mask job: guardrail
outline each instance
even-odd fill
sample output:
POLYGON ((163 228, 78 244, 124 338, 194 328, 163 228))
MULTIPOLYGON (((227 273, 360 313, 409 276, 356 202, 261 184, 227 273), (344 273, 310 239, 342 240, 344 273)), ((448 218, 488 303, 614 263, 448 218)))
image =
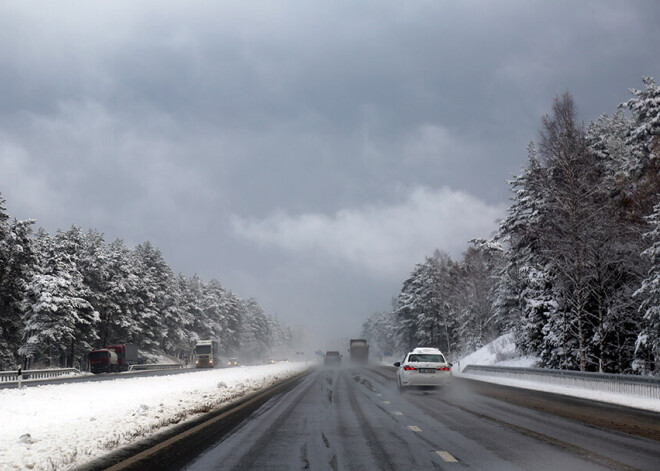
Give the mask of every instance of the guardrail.
POLYGON ((573 371, 569 370, 555 370, 536 368, 503 367, 479 365, 467 365, 461 373, 467 374, 486 375, 505 378, 518 379, 550 384, 622 394, 655 399, 660 399, 660 378, 630 375, 573 371))
MULTIPOLYGON (((78 375, 82 372, 76 368, 59 368, 55 369, 22 370, 20 374, 21 381, 50 379, 66 375, 74 374, 78 375)), ((179 369, 185 366, 176 362, 169 364, 142 364, 130 365, 128 371, 164 370, 165 369, 179 369)), ((19 380, 19 373, 16 369, 9 371, 0 371, 0 383, 17 383, 19 380)))
POLYGON ((184 365, 179 363, 173 363, 169 364, 138 364, 130 365, 128 370, 129 372, 134 371, 156 370, 171 369, 180 369, 184 367, 184 365))
MULTIPOLYGON (((81 374, 80 370, 73 368, 60 368, 58 369, 23 370, 21 373, 21 379, 26 380, 45 379, 57 377, 70 374, 81 374)), ((0 382, 17 382, 19 378, 19 372, 15 370, 13 371, 4 371, 0 372, 0 382)))

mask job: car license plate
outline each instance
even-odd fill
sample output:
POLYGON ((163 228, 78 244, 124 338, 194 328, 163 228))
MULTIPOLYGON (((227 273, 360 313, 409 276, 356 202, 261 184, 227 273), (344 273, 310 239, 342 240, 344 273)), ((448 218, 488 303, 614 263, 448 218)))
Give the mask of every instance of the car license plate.
POLYGON ((419 371, 421 373, 425 373, 427 374, 432 373, 430 374, 435 373, 436 370, 432 368, 420 368, 419 371))

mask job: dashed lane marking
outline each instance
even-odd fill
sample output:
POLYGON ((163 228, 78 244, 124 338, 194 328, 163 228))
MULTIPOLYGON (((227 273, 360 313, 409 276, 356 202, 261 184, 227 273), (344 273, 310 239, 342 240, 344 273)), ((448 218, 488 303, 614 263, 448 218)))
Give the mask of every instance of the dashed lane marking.
POLYGON ((448 452, 446 451, 436 451, 435 453, 443 459, 443 461, 448 462, 457 462, 459 461, 448 452))
POLYGON ((417 426, 412 425, 407 427, 409 428, 409 429, 415 432, 422 432, 422 430, 417 426))
POLYGON ((391 402, 389 401, 383 401, 384 404, 391 404, 391 402))
POLYGON ((394 414, 395 415, 399 416, 403 416, 403 413, 399 411, 395 411, 394 414))

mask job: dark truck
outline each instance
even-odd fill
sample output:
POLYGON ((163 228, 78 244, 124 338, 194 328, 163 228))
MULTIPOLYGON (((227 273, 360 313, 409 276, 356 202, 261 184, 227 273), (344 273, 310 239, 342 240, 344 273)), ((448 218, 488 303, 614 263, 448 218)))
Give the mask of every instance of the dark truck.
POLYGON ((369 350, 369 346, 366 339, 350 339, 350 346, 349 350, 350 354, 350 359, 352 363, 361 363, 363 364, 368 362, 369 350))
POLYGON ((93 374, 103 373, 127 371, 130 365, 138 364, 138 346, 129 344, 117 344, 110 345, 103 349, 92 350, 89 354, 90 369, 93 374))

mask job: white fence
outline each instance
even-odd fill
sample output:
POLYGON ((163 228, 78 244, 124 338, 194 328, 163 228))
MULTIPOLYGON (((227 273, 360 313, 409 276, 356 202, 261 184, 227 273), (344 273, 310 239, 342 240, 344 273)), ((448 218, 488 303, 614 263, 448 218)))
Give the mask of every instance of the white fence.
POLYGON ((467 365, 461 373, 524 380, 591 390, 615 393, 653 399, 660 399, 660 378, 629 375, 583 372, 564 370, 554 370, 534 368, 499 367, 495 366, 467 365))

